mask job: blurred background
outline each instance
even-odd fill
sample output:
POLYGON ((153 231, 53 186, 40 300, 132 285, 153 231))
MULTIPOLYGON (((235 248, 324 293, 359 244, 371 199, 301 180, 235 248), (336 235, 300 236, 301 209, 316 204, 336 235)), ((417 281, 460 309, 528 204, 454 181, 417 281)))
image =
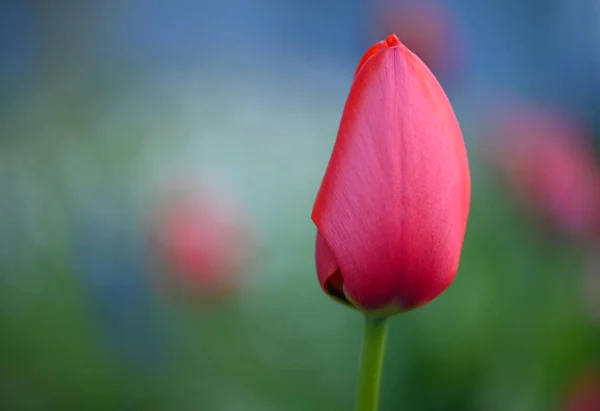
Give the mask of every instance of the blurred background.
POLYGON ((245 0, 80 2, 72 0, 6 0, 0 9, 0 410, 201 410, 205 411, 352 410, 362 332, 362 316, 330 300, 318 287, 313 258, 315 228, 309 215, 334 142, 339 120, 356 65, 368 47, 394 31, 434 71, 452 100, 467 141, 473 176, 472 209, 459 274, 447 292, 426 307, 392 319, 382 390, 381 410, 600 410, 600 175, 597 148, 600 136, 600 3, 596 0, 303 1, 245 0))

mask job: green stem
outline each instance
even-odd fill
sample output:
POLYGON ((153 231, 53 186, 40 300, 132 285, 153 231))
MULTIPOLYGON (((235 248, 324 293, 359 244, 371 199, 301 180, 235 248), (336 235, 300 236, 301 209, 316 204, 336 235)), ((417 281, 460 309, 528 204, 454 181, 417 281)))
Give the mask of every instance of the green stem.
POLYGON ((356 411, 377 411, 384 353, 387 327, 387 317, 375 317, 365 316, 365 324, 361 363, 356 406, 356 411))

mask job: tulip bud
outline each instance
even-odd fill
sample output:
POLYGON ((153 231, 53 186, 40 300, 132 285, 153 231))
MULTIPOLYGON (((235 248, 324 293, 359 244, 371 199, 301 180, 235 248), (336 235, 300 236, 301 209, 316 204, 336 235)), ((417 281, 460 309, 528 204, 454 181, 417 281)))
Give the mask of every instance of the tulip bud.
POLYGON ((333 298, 366 312, 385 315, 406 311, 424 305, 440 294, 451 284, 457 271, 470 207, 470 177, 467 155, 460 128, 448 98, 434 76, 421 60, 403 45, 394 34, 376 44, 366 53, 358 67, 346 102, 334 148, 312 212, 312 219, 318 229, 316 241, 316 268, 321 287, 333 298))

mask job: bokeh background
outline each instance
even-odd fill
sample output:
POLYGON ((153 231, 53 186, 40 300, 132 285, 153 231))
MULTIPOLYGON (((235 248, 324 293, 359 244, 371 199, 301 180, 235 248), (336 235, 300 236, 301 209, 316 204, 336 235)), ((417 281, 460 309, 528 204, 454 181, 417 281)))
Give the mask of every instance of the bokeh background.
POLYGON ((239 411, 352 410, 362 332, 362 316, 326 297, 316 282, 313 254, 315 229, 309 215, 335 139, 338 123, 357 62, 370 45, 393 31, 430 66, 450 96, 467 140, 473 179, 472 211, 458 277, 448 291, 426 307, 392 319, 382 390, 381 410, 476 410, 495 411, 600 410, 598 372, 600 349, 600 182, 596 150, 600 135, 600 3, 596 0, 462 0, 442 1, 243 0, 82 2, 71 0, 6 0, 0 6, 0 410, 168 410, 239 411))

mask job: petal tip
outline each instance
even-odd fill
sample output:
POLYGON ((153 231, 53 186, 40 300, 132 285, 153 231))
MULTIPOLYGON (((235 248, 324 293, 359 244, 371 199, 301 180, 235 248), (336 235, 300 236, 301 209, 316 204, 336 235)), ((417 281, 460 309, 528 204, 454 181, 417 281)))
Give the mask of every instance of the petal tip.
POLYGON ((386 38, 385 43, 387 47, 397 47, 402 45, 401 41, 399 39, 396 35, 392 33, 386 38))
POLYGON ((403 44, 395 34, 390 34, 386 39, 378 42, 373 45, 365 54, 361 60, 355 72, 355 77, 358 73, 368 60, 376 54, 387 48, 393 48, 402 46, 403 44))

